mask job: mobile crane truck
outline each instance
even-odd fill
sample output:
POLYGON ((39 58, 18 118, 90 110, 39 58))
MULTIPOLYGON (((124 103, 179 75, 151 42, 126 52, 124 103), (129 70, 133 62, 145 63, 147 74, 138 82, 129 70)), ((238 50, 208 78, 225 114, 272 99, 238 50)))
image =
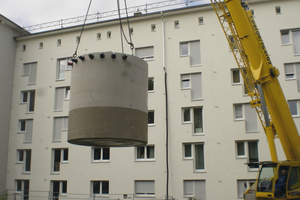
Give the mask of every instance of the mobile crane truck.
MULTIPOLYGON (((240 71, 243 77, 247 93, 251 98, 250 105, 256 110, 264 130, 267 138, 271 156, 271 161, 259 162, 261 166, 256 181, 244 194, 244 200, 275 199, 295 199, 300 200, 300 138, 284 95, 278 80, 279 73, 278 69, 273 66, 263 41, 248 5, 244 0, 210 0, 212 4, 228 41, 240 71), (286 157, 286 161, 278 161, 274 139, 279 138, 286 157)), ((249 166, 254 163, 248 163, 249 166)))

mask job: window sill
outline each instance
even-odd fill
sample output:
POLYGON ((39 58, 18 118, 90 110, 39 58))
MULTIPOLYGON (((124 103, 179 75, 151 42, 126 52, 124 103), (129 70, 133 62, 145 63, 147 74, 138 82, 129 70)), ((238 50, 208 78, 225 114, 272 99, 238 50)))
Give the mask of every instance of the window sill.
POLYGON ((30 175, 32 173, 30 172, 22 172, 23 175, 30 175))
POLYGON ((24 114, 34 114, 34 112, 27 112, 24 114))
POLYGON ((52 143, 61 143, 61 141, 52 141, 52 143))
POLYGON ((204 136, 206 134, 204 133, 193 133, 192 136, 204 136))
POLYGON ((154 93, 156 91, 153 90, 149 91, 148 89, 148 93, 154 93))
POLYGON ((54 110, 54 112, 63 112, 63 110, 54 110))
POLYGON ((241 121, 245 121, 245 119, 243 118, 235 118, 234 121, 237 122, 241 121))
POLYGON ((98 160, 100 161, 96 160, 92 160, 91 163, 110 163, 110 160, 98 160))
POLYGON ((56 82, 63 81, 65 81, 65 79, 56 79, 56 82))
POLYGON ((148 124, 148 127, 154 127, 156 125, 154 124, 148 124))
POLYGON ((60 172, 51 172, 50 175, 60 175, 60 172))
POLYGON ((27 86, 31 86, 36 85, 36 83, 28 83, 27 86))
POLYGON ((193 157, 184 157, 183 160, 185 161, 189 161, 193 160, 193 157))
POLYGON ((200 99, 191 99, 191 101, 203 101, 205 99, 202 98, 198 98, 200 99))
POLYGON ((181 88, 181 90, 190 90, 192 88, 188 87, 184 87, 186 88, 181 88))
POLYGON ((241 85, 243 84, 240 82, 238 83, 233 83, 230 85, 234 86, 241 85))
POLYGON ((292 115, 293 118, 300 118, 300 115, 292 115))
POLYGON ((135 159, 136 162, 154 162, 157 160, 153 159, 135 159))
POLYGON ((107 194, 92 194, 93 196, 98 197, 103 197, 101 198, 105 197, 103 198, 109 198, 109 195, 107 194))
POLYGON ((246 131, 246 135, 248 133, 252 134, 250 133, 259 133, 259 131, 257 130, 253 131, 246 131))
POLYGON ((152 58, 154 59, 142 59, 147 62, 150 61, 154 61, 156 59, 152 58))
POLYGON ((64 164, 68 164, 68 161, 62 161, 59 163, 64 164))
POLYGON ((154 198, 157 196, 153 195, 143 195, 135 194, 135 197, 140 198, 154 198))
POLYGON ((287 44, 282 44, 282 46, 289 46, 293 44, 291 43, 285 43, 287 44))
POLYGON ((191 65, 190 67, 201 67, 202 65, 203 64, 199 64, 195 65, 191 65))
POLYGON ((296 78, 285 78, 285 81, 291 81, 296 80, 296 78))
POLYGON ((201 170, 199 170, 195 169, 194 172, 195 173, 206 173, 206 170, 205 169, 201 170))
POLYGON ((236 159, 247 159, 247 157, 245 156, 236 156, 236 159))
POLYGON ((17 134, 22 134, 26 133, 26 131, 18 131, 17 134))
POLYGON ((23 142, 23 144, 32 144, 32 141, 28 142, 30 141, 25 141, 27 142, 23 142))

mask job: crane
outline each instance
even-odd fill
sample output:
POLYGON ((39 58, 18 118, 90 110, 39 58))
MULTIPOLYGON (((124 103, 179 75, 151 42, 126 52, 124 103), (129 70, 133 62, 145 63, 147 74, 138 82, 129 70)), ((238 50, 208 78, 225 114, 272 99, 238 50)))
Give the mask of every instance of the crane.
POLYGON ((265 161, 260 163, 260 168, 256 182, 244 193, 244 200, 267 199, 300 199, 300 138, 278 79, 279 73, 278 69, 273 66, 271 60, 248 5, 245 0, 210 0, 228 41, 240 71, 243 76, 247 93, 251 97, 250 106, 256 110, 267 138, 272 161, 265 161), (279 138, 286 157, 286 161, 278 161, 274 138, 279 138))

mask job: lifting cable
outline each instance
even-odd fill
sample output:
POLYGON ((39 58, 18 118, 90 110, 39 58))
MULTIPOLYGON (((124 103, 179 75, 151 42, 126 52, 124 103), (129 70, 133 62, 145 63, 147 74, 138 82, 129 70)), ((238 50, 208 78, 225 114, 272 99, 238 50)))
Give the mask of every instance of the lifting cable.
POLYGON ((84 22, 81 30, 80 35, 78 39, 77 48, 76 46, 75 53, 73 54, 73 58, 74 60, 77 56, 77 53, 78 49, 81 39, 84 28, 86 21, 90 8, 92 1, 93 0, 90 0, 90 1, 86 14, 84 22))
POLYGON ((134 45, 133 45, 131 36, 129 20, 127 9, 127 7, 126 0, 124 0, 125 7, 126 13, 127 22, 128 26, 129 36, 130 41, 128 41, 124 32, 123 25, 122 27, 121 14, 119 0, 117 0, 118 11, 119 17, 120 29, 121 39, 122 53, 124 53, 123 44, 123 35, 126 41, 130 46, 131 52, 132 50, 132 56, 133 54, 134 45))

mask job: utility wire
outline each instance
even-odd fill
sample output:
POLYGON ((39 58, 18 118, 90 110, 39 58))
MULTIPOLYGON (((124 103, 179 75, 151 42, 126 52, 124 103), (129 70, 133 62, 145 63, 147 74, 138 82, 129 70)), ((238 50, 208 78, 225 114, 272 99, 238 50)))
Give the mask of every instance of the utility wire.
POLYGON ((73 58, 76 58, 77 57, 77 53, 78 49, 80 43, 84 28, 86 21, 90 8, 92 1, 93 0, 90 0, 90 1, 86 14, 84 22, 81 30, 79 38, 75 52, 73 55, 73 58))

